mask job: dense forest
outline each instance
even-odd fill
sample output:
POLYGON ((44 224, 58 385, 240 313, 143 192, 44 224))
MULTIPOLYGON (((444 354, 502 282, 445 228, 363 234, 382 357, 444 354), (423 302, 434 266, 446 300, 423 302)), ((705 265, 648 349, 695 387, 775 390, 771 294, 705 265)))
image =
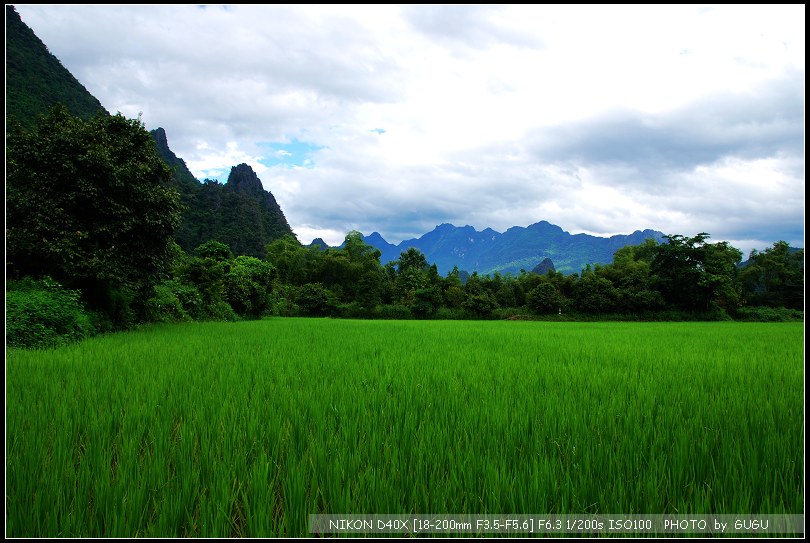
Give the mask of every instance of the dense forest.
MULTIPOLYGON (((273 315, 414 319, 697 320, 712 319, 774 320, 803 319, 804 298, 804 254, 780 240, 762 252, 753 251, 743 266, 741 252, 725 242, 713 243, 705 231, 689 236, 674 234, 617 249, 610 264, 589 266, 577 273, 562 274, 550 264, 517 273, 470 274, 456 268, 442 275, 419 249, 409 248, 388 261, 357 232, 348 232, 341 248, 300 245, 276 202, 247 164, 233 167, 227 183, 198 182, 169 148, 163 130, 148 132, 140 120, 110 114, 90 99, 63 98, 55 90, 70 88, 72 76, 57 61, 29 60, 21 51, 47 50, 7 5, 7 29, 6 284, 7 344, 12 347, 53 346, 104 331, 125 329, 139 323, 209 319, 232 320, 273 315), (22 76, 32 65, 53 75, 48 77, 22 76), (25 85, 40 98, 20 99, 19 85, 25 85)), ((80 86, 70 95, 88 93, 80 86)))

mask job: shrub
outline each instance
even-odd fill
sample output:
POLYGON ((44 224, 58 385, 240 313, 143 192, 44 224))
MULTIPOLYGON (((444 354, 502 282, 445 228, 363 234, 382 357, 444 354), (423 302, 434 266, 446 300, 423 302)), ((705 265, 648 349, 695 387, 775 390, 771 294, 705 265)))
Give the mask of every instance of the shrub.
POLYGON ((294 301, 297 296, 297 291, 296 287, 289 285, 277 284, 271 291, 269 295, 269 300, 270 308, 269 313, 276 316, 294 317, 302 314, 301 310, 294 301))
POLYGON ((207 307, 205 318, 221 321, 229 321, 231 322, 239 320, 239 317, 233 309, 227 302, 220 300, 207 307))
MULTIPOLYGON (((186 285, 176 280, 168 280, 154 286, 152 296, 146 301, 147 317, 148 321, 163 322, 172 322, 190 320, 190 315, 185 306, 184 301, 192 307, 199 305, 200 300, 195 300, 191 290, 197 291, 193 286, 186 285)), ((198 292, 196 298, 200 298, 198 292)))
POLYGON ((80 295, 78 291, 65 289, 57 282, 47 277, 39 281, 28 278, 20 281, 9 282, 6 297, 6 345, 13 348, 49 348, 80 340, 93 334, 94 328, 90 316, 79 299, 80 295))
POLYGON ((444 307, 439 307, 433 317, 437 320, 464 320, 473 319, 475 316, 461 307, 456 308, 444 307))
POLYGON ((380 305, 376 306, 375 311, 376 318, 383 319, 392 319, 396 320, 399 319, 404 320, 413 318, 410 309, 406 306, 398 304, 388 304, 384 305, 380 305))
POLYGON ((527 304, 532 311, 539 314, 544 314, 559 313, 563 304, 563 299, 555 285, 544 281, 530 291, 527 296, 527 304))
POLYGON ((779 322, 804 321, 804 312, 800 310, 782 308, 764 307, 744 307, 736 309, 733 313, 733 319, 741 321, 766 322, 779 322))
POLYGON ((298 288, 296 303, 306 315, 313 316, 331 316, 336 312, 338 304, 337 296, 320 283, 308 283, 298 288))

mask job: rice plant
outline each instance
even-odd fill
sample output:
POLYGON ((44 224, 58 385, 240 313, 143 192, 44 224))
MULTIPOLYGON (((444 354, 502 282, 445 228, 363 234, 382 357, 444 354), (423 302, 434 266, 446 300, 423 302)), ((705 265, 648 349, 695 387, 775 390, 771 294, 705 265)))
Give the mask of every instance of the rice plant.
POLYGON ((353 514, 802 514, 804 505, 804 400, 803 327, 801 323, 583 323, 416 321, 367 321, 280 318, 251 322, 160 325, 94 339, 56 350, 7 352, 6 449, 7 537, 249 537, 306 535, 309 513, 353 514))

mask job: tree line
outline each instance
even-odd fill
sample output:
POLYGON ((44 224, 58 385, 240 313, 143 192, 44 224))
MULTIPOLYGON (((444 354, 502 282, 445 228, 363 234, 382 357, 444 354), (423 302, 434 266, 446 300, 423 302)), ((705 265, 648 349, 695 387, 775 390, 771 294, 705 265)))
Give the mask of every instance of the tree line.
POLYGON ((183 208, 171 184, 172 171, 157 154, 155 142, 140 120, 100 114, 88 121, 73 117, 64 107, 55 106, 31 130, 11 122, 7 134, 7 253, 7 341, 10 346, 50 345, 144 322, 214 319, 233 320, 271 315, 367 318, 471 319, 510 318, 595 319, 768 319, 803 318, 804 296, 803 250, 793 250, 782 240, 762 252, 752 251, 746 266, 741 267, 742 253, 725 242, 711 243, 705 231, 690 237, 669 234, 661 244, 652 240, 618 250, 611 264, 588 266, 580 274, 566 275, 558 272, 481 275, 454 269, 442 277, 418 249, 407 249, 394 262, 380 262, 380 251, 366 244, 358 231, 348 232, 340 249, 301 245, 294 235, 285 235, 265 245, 264 257, 235 255, 229 246, 214 238, 186 253, 173 239, 183 208))

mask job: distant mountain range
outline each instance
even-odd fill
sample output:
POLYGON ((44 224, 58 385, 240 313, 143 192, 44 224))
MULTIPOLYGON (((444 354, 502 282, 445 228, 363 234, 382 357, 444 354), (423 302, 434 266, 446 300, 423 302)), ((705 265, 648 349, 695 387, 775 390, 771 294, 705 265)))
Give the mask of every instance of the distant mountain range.
POLYGON ((406 240, 396 245, 389 243, 377 231, 363 237, 365 242, 381 251, 381 261, 385 263, 398 259, 401 253, 412 247, 421 251, 429 262, 436 264, 440 274, 445 275, 456 266, 461 270, 482 274, 507 273, 519 274, 521 270, 531 271, 547 259, 551 260, 542 269, 550 267, 565 274, 578 273, 588 264, 606 264, 612 262, 615 251, 625 246, 642 244, 645 239, 663 240, 663 232, 647 229, 630 234, 601 237, 584 234, 571 234, 544 220, 526 227, 515 226, 502 233, 489 228, 479 232, 471 226, 458 227, 451 224, 441 224, 431 231, 418 238, 406 240))

